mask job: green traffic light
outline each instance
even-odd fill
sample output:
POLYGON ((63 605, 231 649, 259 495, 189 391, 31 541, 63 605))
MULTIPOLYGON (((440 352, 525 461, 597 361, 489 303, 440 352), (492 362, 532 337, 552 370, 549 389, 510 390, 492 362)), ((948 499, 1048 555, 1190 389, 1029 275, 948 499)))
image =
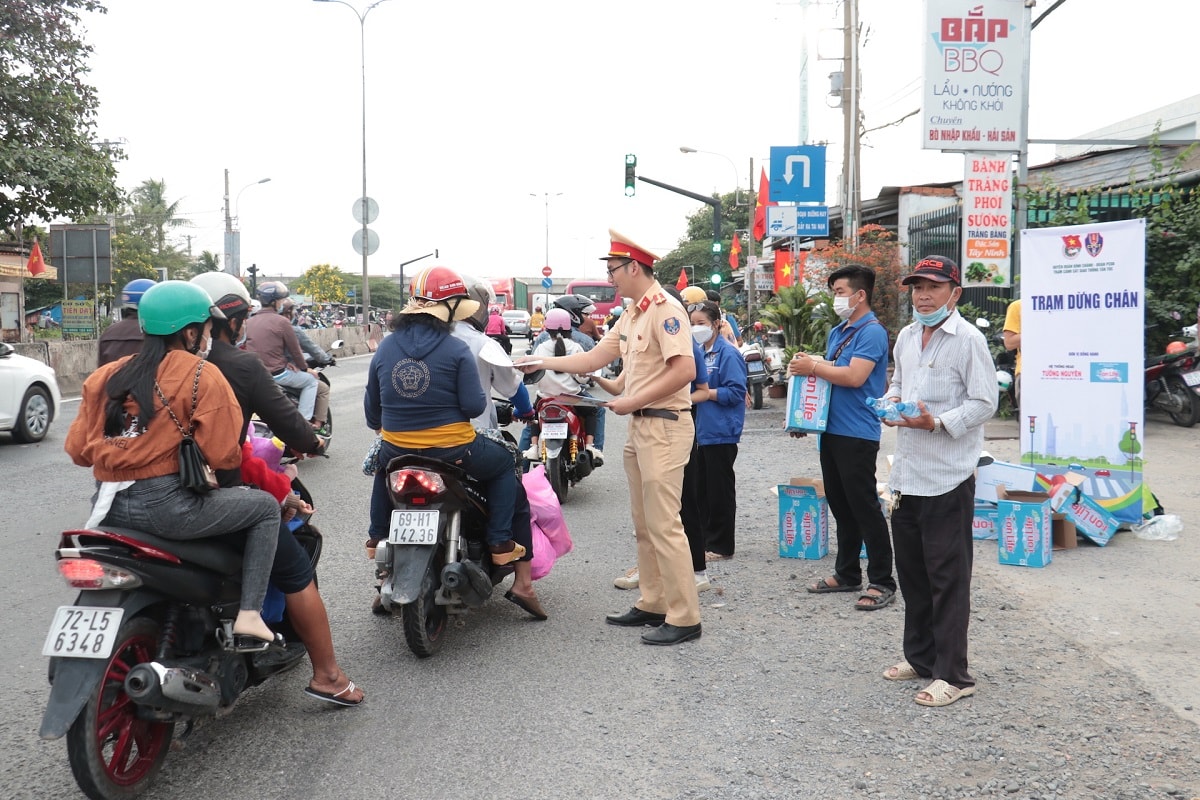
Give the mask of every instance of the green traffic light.
POLYGON ((719 286, 722 281, 722 277, 720 273, 714 273, 710 279, 711 283, 715 286, 719 286))
POLYGON ((625 196, 630 197, 635 196, 636 186, 636 173, 637 157, 633 154, 627 154, 625 158, 625 196))

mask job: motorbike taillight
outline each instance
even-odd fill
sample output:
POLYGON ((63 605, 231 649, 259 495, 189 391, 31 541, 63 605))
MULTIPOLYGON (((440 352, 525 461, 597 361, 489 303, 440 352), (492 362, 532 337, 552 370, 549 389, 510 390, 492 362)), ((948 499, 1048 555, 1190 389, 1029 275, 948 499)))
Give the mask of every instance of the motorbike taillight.
POLYGON ((64 558, 57 561, 60 574, 74 588, 83 590, 124 589, 134 588, 142 584, 141 578, 135 574, 107 565, 93 559, 81 558, 64 558))
POLYGON ((542 409, 541 415, 542 421, 553 422, 563 422, 567 420, 567 411, 563 407, 555 405, 549 405, 542 409))
POLYGON ((416 505, 421 505, 445 493, 447 489, 444 479, 439 473, 427 470, 409 468, 405 468, 389 473, 389 488, 395 498, 416 505))

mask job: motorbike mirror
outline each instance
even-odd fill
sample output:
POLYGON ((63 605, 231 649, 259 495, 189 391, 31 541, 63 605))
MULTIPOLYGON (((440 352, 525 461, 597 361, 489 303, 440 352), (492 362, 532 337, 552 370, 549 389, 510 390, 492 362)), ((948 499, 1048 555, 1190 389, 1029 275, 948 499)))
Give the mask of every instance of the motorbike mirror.
POLYGON ((990 327, 990 322, 985 318, 980 317, 976 319, 975 323, 978 328, 985 330, 990 327))
POLYGON ((335 350, 341 349, 344 345, 344 340, 338 339, 331 344, 330 349, 335 350))

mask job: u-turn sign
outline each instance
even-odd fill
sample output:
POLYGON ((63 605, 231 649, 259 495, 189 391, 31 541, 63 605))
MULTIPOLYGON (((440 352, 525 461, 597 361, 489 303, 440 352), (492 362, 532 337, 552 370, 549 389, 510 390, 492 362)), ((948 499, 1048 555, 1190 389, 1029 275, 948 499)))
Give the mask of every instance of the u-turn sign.
POLYGON ((825 202, 825 170, 826 146, 810 146, 770 147, 769 200, 777 202, 820 203, 825 202))

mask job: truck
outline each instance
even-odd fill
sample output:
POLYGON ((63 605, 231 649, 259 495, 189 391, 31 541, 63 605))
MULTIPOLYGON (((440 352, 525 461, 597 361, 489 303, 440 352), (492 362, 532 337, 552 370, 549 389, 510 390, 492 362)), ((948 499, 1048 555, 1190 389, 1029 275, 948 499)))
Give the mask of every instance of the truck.
POLYGON ((613 308, 622 305, 622 298, 609 280, 585 279, 577 279, 567 284, 565 294, 577 294, 588 298, 595 305, 595 311, 590 315, 597 325, 603 325, 606 318, 613 308))
POLYGON ((529 293, 528 284, 518 278, 491 278, 490 281, 496 297, 496 305, 500 307, 501 311, 517 309, 530 311, 529 302, 529 293))

